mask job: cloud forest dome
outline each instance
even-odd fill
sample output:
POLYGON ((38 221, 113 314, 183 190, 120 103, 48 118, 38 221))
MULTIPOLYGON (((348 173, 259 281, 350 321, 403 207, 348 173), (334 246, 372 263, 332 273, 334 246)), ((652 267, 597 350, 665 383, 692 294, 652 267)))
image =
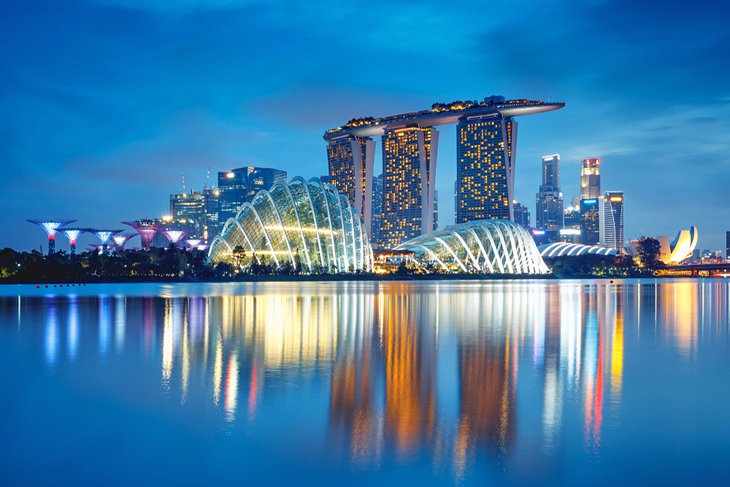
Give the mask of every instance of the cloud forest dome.
POLYGON ((396 247, 397 250, 408 250, 414 252, 414 258, 419 265, 433 265, 449 272, 468 272, 473 271, 506 274, 544 274, 549 272, 531 236, 521 225, 506 220, 480 220, 455 225, 412 239, 396 247))
POLYGON ((287 183, 277 183, 268 190, 259 191, 251 202, 242 205, 235 217, 226 222, 222 231, 211 243, 208 259, 211 263, 226 262, 245 268, 255 261, 281 267, 289 263, 305 272, 324 270, 330 272, 371 271, 373 267, 372 250, 358 213, 354 211, 346 197, 339 194, 335 187, 316 178, 307 181, 300 177, 295 177, 287 183))

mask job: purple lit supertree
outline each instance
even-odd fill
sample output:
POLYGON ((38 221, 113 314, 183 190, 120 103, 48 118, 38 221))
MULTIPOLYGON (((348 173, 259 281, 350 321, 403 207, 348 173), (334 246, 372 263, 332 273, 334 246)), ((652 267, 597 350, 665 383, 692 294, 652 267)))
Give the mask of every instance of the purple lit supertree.
POLYGON ((101 247, 100 254, 106 254, 107 252, 108 242, 112 236, 122 232, 122 230, 115 230, 93 229, 86 229, 86 231, 95 235, 98 237, 101 243, 101 247))
POLYGON ((80 235, 85 232, 85 229, 79 228, 62 228, 58 231, 62 231, 69 241, 70 247, 70 254, 76 254, 76 246, 77 240, 80 235))
POLYGON ((44 229, 48 237, 48 255, 55 253, 55 235, 60 227, 74 222, 77 220, 41 220, 29 219, 28 222, 35 224, 44 229))
POLYGON ((141 220, 121 222, 133 228, 140 236, 142 249, 146 250, 150 250, 154 236, 162 225, 162 223, 156 220, 145 219, 141 220))
POLYGON ((163 234, 173 246, 176 246, 181 240, 188 232, 187 230, 171 229, 161 230, 163 234))
POLYGON ((115 245, 116 251, 123 251, 126 244, 130 239, 138 234, 118 234, 111 237, 115 245))

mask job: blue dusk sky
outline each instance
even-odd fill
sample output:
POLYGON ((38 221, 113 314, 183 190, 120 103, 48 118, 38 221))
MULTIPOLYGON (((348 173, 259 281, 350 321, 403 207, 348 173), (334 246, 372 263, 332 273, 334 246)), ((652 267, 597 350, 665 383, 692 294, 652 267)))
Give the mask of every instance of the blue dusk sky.
MULTIPOLYGON (((519 118, 516 197, 534 212, 542 154, 561 154, 561 180, 567 203, 578 191, 580 161, 587 157, 601 157, 602 190, 624 190, 626 195, 626 237, 675 234, 682 227, 698 225, 701 249, 724 249, 724 231, 729 230, 730 132, 730 1, 670 1, 386 1, 348 2, 340 0, 278 2, 122 0, 8 0, 0 4, 0 225, 0 246, 29 249, 45 243, 44 235, 25 218, 74 218, 85 227, 125 228, 119 221, 167 214, 169 193, 180 191, 183 171, 188 188, 202 188, 208 168, 215 172, 245 165, 273 166, 307 178, 327 174, 324 131, 359 116, 382 116, 428 108, 434 103, 496 95, 567 102, 564 110, 519 118)), ((456 175, 455 126, 442 126, 437 175, 442 225, 453 222, 453 183, 456 175)), ((381 167, 379 140, 376 173, 381 167)))

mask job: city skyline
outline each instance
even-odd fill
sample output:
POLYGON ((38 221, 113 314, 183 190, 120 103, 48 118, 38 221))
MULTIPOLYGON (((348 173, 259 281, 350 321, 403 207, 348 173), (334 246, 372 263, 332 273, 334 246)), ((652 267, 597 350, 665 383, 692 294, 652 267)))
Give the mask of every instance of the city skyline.
MULTIPOLYGON (((703 3, 691 11, 653 2, 631 5, 620 2, 586 5, 569 2, 531 7, 531 17, 560 16, 561 24, 548 33, 523 20, 524 3, 508 7, 500 17, 477 22, 479 5, 401 4, 393 8, 377 3, 342 9, 324 4, 288 7, 289 21, 267 5, 231 2, 184 2, 175 8, 156 1, 144 7, 120 0, 108 2, 34 3, 2 6, 7 48, 3 52, 3 143, 0 155, 6 175, 0 183, 3 226, 12 230, 0 236, 0 247, 36 249, 43 238, 25 218, 71 218, 100 227, 167 213, 168 195, 180 191, 180 174, 184 171, 189 187, 201 190, 209 167, 215 171, 248 165, 278 168, 307 178, 327 173, 327 154, 321 142, 321 131, 354 117, 413 111, 436 101, 477 98, 486 93, 566 102, 568 107, 548 117, 536 117, 520 127, 515 197, 530 209, 540 178, 540 159, 543 154, 561 153, 563 194, 568 198, 578 194, 579 165, 584 158, 601 158, 603 189, 621 189, 632 200, 626 216, 626 239, 642 235, 670 235, 693 223, 700 227, 701 248, 725 249, 723 185, 730 175, 728 131, 730 95, 724 85, 728 44, 720 27, 729 7, 703 3), (366 74, 358 63, 331 59, 355 49, 377 59, 376 68, 366 74), (439 28, 441 41, 428 53, 412 40, 420 30, 439 28), (427 76, 414 83, 412 72, 427 58, 435 64, 427 76), (361 14, 369 29, 346 31, 340 27, 361 14), (507 32, 510 40, 485 51, 507 32), (692 194, 680 208, 675 197, 692 194), (675 208, 671 219, 660 209, 675 208)), ((440 129, 438 177, 440 228, 452 223, 456 133, 451 127, 440 129)), ((375 151, 375 168, 382 164, 380 151, 375 151)), ((84 235, 80 249, 94 236, 84 235)))

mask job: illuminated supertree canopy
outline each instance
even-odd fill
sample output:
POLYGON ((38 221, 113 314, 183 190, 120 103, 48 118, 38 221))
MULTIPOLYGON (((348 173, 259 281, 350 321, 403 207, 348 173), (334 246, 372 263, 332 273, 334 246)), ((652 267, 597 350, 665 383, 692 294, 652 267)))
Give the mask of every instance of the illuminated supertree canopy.
POLYGON ((187 231, 183 230, 163 230, 162 232, 165 236, 170 242, 171 244, 175 245, 183 238, 187 231))
POLYGON ((121 222, 131 227, 140 235, 142 248, 148 250, 151 248, 153 239, 155 235, 158 231, 162 224, 159 220, 144 219, 142 220, 129 221, 121 222))
POLYGON ((119 250, 123 250, 127 242, 132 238, 138 234, 118 234, 111 237, 118 251, 119 250))
POLYGON ((77 240, 80 235, 85 232, 85 229, 79 228, 62 228, 58 231, 60 231, 66 236, 69 241, 70 247, 70 252, 74 255, 76 252, 76 246, 77 240))
POLYGON ((121 230, 117 230, 95 229, 86 229, 86 231, 95 235, 100 239, 101 245, 101 252, 104 253, 106 252, 108 242, 113 235, 123 232, 121 230))
POLYGON ((76 221, 77 220, 43 220, 29 219, 28 222, 35 224, 43 228, 47 235, 48 239, 48 253, 49 255, 55 252, 55 235, 60 228, 76 221))

